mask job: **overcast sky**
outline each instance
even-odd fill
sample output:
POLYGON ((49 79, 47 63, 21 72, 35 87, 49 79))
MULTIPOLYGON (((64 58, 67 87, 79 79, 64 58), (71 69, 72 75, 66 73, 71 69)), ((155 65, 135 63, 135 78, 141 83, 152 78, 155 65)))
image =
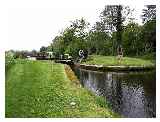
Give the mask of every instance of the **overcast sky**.
MULTIPOLYGON (((105 5, 110 5, 111 3, 104 0, 94 0, 94 2, 85 2, 85 0, 76 0, 76 2, 72 0, 61 0, 56 1, 48 4, 45 4, 41 2, 37 1, 37 3, 33 2, 31 2, 31 4, 26 3, 22 3, 21 1, 17 2, 20 4, 16 4, 11 2, 9 7, 8 8, 8 40, 5 47, 6 50, 12 49, 19 50, 30 50, 34 49, 38 50, 42 46, 48 46, 52 41, 56 35, 57 35, 66 27, 70 25, 70 21, 84 17, 85 19, 93 25, 98 19, 101 11, 103 10, 105 5), (14 4, 14 6, 11 5, 14 4)), ((139 23, 141 22, 140 15, 145 3, 143 1, 141 2, 129 2, 131 3, 126 2, 122 2, 122 4, 126 4, 135 9, 134 15, 139 23)), ((115 2, 111 4, 119 4, 115 2)))

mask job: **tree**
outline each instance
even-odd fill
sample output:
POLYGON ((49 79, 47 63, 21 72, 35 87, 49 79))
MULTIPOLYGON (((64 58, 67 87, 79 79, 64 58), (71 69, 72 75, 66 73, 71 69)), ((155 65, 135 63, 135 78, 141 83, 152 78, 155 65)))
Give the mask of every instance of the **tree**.
POLYGON ((142 19, 143 23, 145 23, 151 20, 156 20, 156 5, 146 5, 145 7, 147 8, 143 9, 143 13, 142 11, 143 15, 142 13, 142 19))
POLYGON ((87 47, 86 40, 86 39, 88 35, 87 31, 89 23, 87 22, 82 18, 80 20, 76 19, 76 20, 71 22, 71 25, 64 30, 61 34, 61 36, 60 36, 53 41, 54 48, 58 50, 55 52, 59 52, 63 54, 65 53, 69 53, 72 57, 76 59, 78 56, 78 52, 80 49, 87 50, 86 48, 87 47))
POLYGON ((121 38, 123 27, 123 23, 126 19, 129 14, 130 14, 132 10, 127 6, 126 7, 121 5, 108 5, 104 7, 106 8, 102 11, 102 12, 100 16, 102 22, 104 26, 105 24, 105 30, 111 33, 112 34, 114 32, 116 32, 116 41, 113 46, 113 50, 115 50, 112 52, 115 52, 117 47, 122 44, 122 40, 121 38))
POLYGON ((78 56, 78 51, 81 49, 86 50, 89 54, 106 55, 116 55, 117 50, 118 46, 122 46, 124 49, 124 54, 128 56, 137 56, 155 52, 156 48, 156 43, 155 39, 156 31, 155 29, 156 25, 155 6, 150 5, 146 6, 148 7, 144 12, 144 17, 146 22, 141 26, 134 22, 134 18, 132 15, 133 9, 131 9, 127 6, 117 5, 108 5, 110 6, 106 6, 100 15, 100 21, 96 22, 93 27, 89 30, 89 23, 83 18, 79 19, 75 19, 77 20, 71 22, 71 25, 66 28, 56 37, 54 39, 51 45, 49 47, 48 45, 48 50, 51 50, 58 56, 62 54, 67 53, 71 55, 75 60, 78 56))
POLYGON ((123 43, 122 43, 124 50, 124 55, 131 56, 135 56, 135 55, 137 56, 142 54, 143 53, 144 41, 141 39, 142 27, 140 26, 136 23, 132 23, 134 22, 130 23, 126 26, 125 27, 123 30, 122 39, 123 39, 123 43))
POLYGON ((147 8, 143 9, 142 14, 143 12, 142 19, 143 23, 144 23, 143 27, 142 38, 143 39, 145 44, 144 51, 146 53, 152 53, 154 52, 155 54, 156 50, 156 5, 146 5, 145 7, 147 8))
POLYGON ((32 50, 31 53, 32 56, 36 56, 37 55, 37 51, 36 50, 32 50))
POLYGON ((57 58, 62 54, 64 54, 66 47, 64 42, 63 37, 62 35, 58 35, 60 36, 56 36, 52 41, 51 45, 49 46, 52 46, 52 50, 56 58, 57 58))
POLYGON ((48 49, 44 46, 43 46, 40 48, 40 52, 44 52, 48 49))
POLYGON ((43 46, 40 48, 40 52, 42 53, 43 57, 44 57, 47 50, 47 47, 43 46))
POLYGON ((147 22, 143 25, 142 38, 142 40, 144 40, 143 44, 144 43, 145 44, 144 51, 146 53, 156 52, 156 21, 155 20, 151 20, 147 22))
POLYGON ((83 18, 79 19, 81 20, 75 19, 77 20, 70 22, 72 23, 70 27, 74 30, 74 33, 76 37, 83 39, 85 39, 87 35, 88 27, 90 24, 83 18))
POLYGON ((84 20, 84 18, 79 19, 81 20, 76 19, 75 21, 71 22, 71 24, 70 28, 75 31, 73 31, 72 39, 73 39, 72 41, 67 47, 65 51, 65 52, 70 54, 75 59, 77 59, 78 55, 79 57, 78 53, 80 49, 84 50, 86 53, 87 49, 87 44, 86 40, 88 36, 88 31, 87 33, 89 24, 88 22, 84 20))
POLYGON ((87 43, 89 54, 93 54, 94 53, 100 55, 109 55, 111 51, 110 50, 110 44, 109 46, 110 41, 110 37, 107 32, 96 30, 92 31, 94 30, 90 31, 87 39, 87 43))

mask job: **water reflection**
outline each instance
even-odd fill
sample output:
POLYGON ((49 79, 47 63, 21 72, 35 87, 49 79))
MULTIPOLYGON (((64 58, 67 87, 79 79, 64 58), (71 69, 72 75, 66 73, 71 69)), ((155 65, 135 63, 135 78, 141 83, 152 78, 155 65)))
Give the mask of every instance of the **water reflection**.
POLYGON ((156 85, 155 72, 136 72, 126 73, 106 72, 100 72, 92 71, 81 69, 75 69, 75 71, 80 80, 82 85, 90 90, 96 94, 96 95, 100 95, 106 97, 106 99, 110 104, 113 110, 121 114, 125 117, 155 117, 156 115, 156 85))

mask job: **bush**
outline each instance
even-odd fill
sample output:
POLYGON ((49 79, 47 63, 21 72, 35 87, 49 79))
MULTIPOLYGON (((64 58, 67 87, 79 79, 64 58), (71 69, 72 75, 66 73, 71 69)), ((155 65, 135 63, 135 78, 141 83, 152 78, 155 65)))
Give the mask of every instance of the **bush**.
POLYGON ((9 68, 14 64, 15 64, 15 62, 14 55, 10 54, 10 52, 6 52, 5 55, 5 68, 7 72, 9 68))

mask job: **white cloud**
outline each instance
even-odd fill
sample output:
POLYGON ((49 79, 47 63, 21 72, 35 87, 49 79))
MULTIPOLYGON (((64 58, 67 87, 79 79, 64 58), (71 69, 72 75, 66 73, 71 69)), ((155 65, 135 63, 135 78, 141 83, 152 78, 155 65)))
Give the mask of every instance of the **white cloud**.
POLYGON ((7 49, 13 48, 14 49, 28 49, 30 50, 34 48, 38 49, 43 45, 47 46, 52 40, 59 32, 70 24, 70 21, 83 17, 88 21, 92 23, 95 22, 98 17, 99 14, 96 9, 91 8, 85 9, 87 8, 52 8, 54 9, 38 8, 34 9, 32 8, 28 8, 22 9, 24 8, 21 8, 17 9, 9 9, 9 15, 8 22, 9 28, 8 26, 9 34, 9 38, 7 46, 7 49))
MULTIPOLYGON (((19 0, 16 0, 17 2, 10 1, 10 3, 8 6, 8 40, 5 47, 7 50, 10 49, 18 49, 22 50, 22 49, 26 50, 39 49, 42 45, 47 46, 58 33, 67 26, 69 25, 69 22, 74 20, 78 18, 84 17, 86 20, 92 24, 95 23, 98 18, 101 11, 104 7, 105 5, 110 4, 111 2, 103 0, 102 1, 98 0, 91 1, 87 0, 61 0, 49 2, 50 3, 46 2, 45 3, 40 0, 40 1, 33 2, 29 0, 29 2, 23 2, 19 0)), ((131 0, 128 2, 121 2, 117 1, 113 2, 112 3, 113 4, 125 4, 129 5, 134 8, 135 8, 135 12, 136 18, 139 18, 140 13, 142 8, 144 4, 144 2, 134 2, 134 4, 131 0)), ((140 22, 140 19, 138 19, 137 22, 140 22)))

